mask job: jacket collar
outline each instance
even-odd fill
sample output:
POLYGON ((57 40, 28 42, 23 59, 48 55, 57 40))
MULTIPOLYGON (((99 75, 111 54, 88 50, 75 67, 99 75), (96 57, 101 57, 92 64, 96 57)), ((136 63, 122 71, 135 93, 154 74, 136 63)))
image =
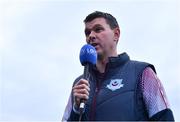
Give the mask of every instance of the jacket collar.
POLYGON ((130 58, 126 52, 123 53, 118 55, 118 57, 109 57, 109 61, 107 65, 109 65, 110 69, 111 67, 114 68, 121 65, 125 64, 126 62, 130 60, 130 58))
MULTIPOLYGON (((130 58, 126 52, 125 52, 121 54, 120 54, 116 57, 109 57, 109 61, 106 66, 107 69, 107 67, 110 68, 117 68, 115 67, 125 64, 128 60, 129 62, 130 58)), ((95 66, 93 66, 92 69, 96 71, 97 71, 97 67, 95 66)))

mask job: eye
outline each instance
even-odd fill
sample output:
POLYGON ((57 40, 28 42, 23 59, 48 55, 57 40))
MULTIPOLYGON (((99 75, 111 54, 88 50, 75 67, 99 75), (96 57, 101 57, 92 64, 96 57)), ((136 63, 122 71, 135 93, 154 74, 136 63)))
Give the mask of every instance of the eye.
POLYGON ((96 27, 94 31, 97 33, 101 32, 103 29, 102 27, 96 27))
POLYGON ((92 31, 86 30, 85 33, 86 36, 89 36, 91 32, 92 31))

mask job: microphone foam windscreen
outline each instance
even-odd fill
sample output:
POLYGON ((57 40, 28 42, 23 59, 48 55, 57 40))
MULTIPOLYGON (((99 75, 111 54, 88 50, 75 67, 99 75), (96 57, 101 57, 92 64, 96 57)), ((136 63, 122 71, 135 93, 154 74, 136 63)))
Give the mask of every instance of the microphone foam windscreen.
POLYGON ((87 63, 95 65, 97 61, 97 54, 96 50, 93 46, 89 44, 86 44, 81 48, 80 53, 80 57, 79 55, 80 61, 83 66, 87 64, 87 63))

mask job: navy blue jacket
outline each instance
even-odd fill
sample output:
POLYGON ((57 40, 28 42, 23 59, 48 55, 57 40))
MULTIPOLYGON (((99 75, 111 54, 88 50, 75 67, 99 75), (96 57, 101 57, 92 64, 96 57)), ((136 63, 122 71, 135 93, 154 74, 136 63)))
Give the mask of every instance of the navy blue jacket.
MULTIPOLYGON (((154 71, 155 73, 155 69, 154 66, 148 63, 143 62, 139 62, 130 60, 128 55, 125 52, 117 57, 112 57, 110 58, 105 70, 105 76, 102 81, 97 81, 97 71, 96 67, 92 67, 89 72, 90 72, 90 81, 89 79, 90 87, 90 93, 88 101, 86 102, 85 111, 82 117, 82 120, 86 120, 86 121, 90 120, 103 121, 129 121, 131 120, 136 121, 151 120, 148 118, 148 114, 145 107, 142 96, 142 92, 138 88, 141 77, 143 70, 147 67, 151 67, 154 71)), ((79 119, 79 115, 77 114, 72 110, 69 119, 71 121, 75 121, 79 119)), ((82 78, 82 75, 75 80, 74 84, 82 78)))

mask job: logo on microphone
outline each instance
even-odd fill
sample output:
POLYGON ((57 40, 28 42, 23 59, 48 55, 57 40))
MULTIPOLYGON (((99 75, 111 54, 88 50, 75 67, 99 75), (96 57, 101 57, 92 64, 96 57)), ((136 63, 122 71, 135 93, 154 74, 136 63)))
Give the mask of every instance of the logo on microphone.
POLYGON ((96 50, 95 50, 91 48, 85 48, 87 49, 82 49, 81 51, 81 55, 84 55, 85 53, 90 54, 96 54, 96 50))
POLYGON ((91 64, 95 65, 97 61, 97 53, 95 49, 92 45, 88 44, 85 45, 81 48, 79 57, 80 59, 81 64, 84 66, 87 64, 91 64))
POLYGON ((108 85, 107 84, 107 88, 113 91, 117 90, 118 89, 119 89, 125 85, 123 84, 122 83, 123 79, 112 79, 108 85))

